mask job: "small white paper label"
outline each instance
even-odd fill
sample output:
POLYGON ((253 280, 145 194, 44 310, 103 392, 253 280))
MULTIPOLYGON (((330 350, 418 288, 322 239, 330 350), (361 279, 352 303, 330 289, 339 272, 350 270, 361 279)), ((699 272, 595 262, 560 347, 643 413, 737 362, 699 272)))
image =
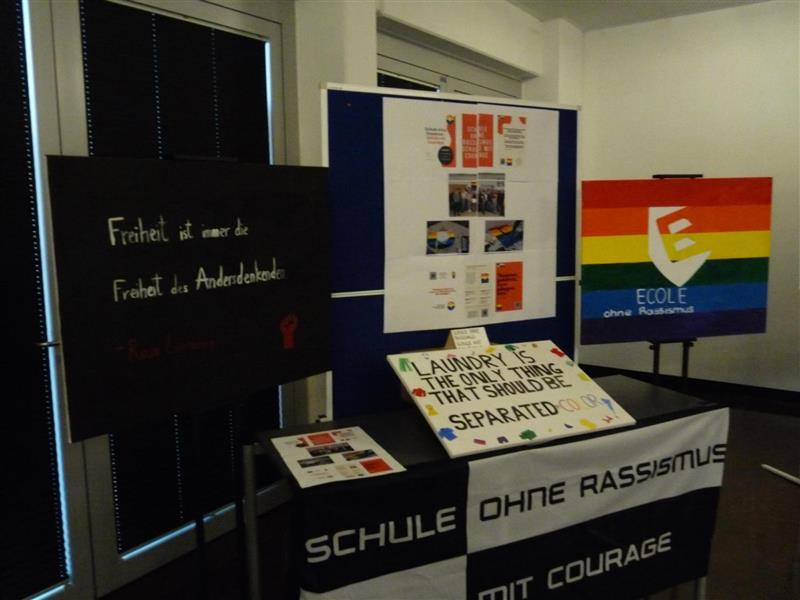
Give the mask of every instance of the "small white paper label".
POLYGON ((466 349, 484 349, 490 346, 487 333, 484 327, 475 327, 471 328, 455 329, 450 331, 447 343, 445 348, 466 349))

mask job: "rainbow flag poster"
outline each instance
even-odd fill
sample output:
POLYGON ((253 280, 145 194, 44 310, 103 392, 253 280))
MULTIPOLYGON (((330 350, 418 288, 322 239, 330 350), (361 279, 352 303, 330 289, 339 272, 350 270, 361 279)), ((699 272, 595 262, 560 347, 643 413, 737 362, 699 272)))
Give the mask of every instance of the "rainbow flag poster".
POLYGON ((662 341, 735 334, 764 333, 766 326, 768 268, 770 245, 771 178, 739 178, 707 179, 689 179, 586 181, 582 183, 581 322, 581 343, 588 344, 649 340, 662 341))

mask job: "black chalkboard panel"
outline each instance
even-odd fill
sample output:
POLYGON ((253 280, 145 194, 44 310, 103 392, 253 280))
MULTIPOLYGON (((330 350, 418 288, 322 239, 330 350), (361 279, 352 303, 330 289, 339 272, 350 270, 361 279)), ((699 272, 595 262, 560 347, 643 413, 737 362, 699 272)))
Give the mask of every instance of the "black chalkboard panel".
POLYGON ((330 241, 326 169, 198 161, 48 157, 61 326, 71 440, 79 440, 173 413, 198 412, 230 403, 254 391, 330 369, 330 241))

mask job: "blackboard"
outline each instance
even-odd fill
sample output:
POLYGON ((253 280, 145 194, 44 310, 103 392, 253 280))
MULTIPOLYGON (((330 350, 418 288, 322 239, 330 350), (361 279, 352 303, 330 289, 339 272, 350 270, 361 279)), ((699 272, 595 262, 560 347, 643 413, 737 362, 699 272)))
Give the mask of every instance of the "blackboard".
POLYGON ((326 169, 283 167, 215 161, 181 161, 63 157, 48 158, 61 329, 71 439, 79 440, 173 413, 192 413, 235 402, 247 394, 330 369, 330 243, 326 169))
MULTIPOLYGON (((334 344, 333 349, 333 405, 335 418, 368 413, 379 413, 402 405, 400 385, 385 359, 386 354, 443 346, 447 337, 447 329, 383 334, 384 236, 383 99, 389 97, 474 104, 488 102, 485 98, 475 100, 467 96, 409 92, 381 88, 353 90, 331 86, 324 94, 324 114, 326 118, 326 147, 330 172, 331 213, 333 233, 334 344)), ((550 318, 489 325, 486 330, 491 341, 506 343, 549 338, 570 355, 574 355, 575 333, 575 280, 577 153, 577 134, 578 114, 575 108, 537 107, 557 111, 559 120, 556 315, 550 318)), ((501 106, 534 106, 509 99, 489 100, 501 106)))

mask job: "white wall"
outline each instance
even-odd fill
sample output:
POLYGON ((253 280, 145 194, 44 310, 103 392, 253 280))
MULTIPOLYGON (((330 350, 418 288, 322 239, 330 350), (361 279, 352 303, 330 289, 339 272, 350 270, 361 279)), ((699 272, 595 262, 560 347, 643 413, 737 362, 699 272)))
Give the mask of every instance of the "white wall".
POLYGON ((377 69, 376 14, 375 1, 365 0, 357 2, 333 1, 297 0, 295 4, 295 47, 297 82, 297 125, 299 137, 299 154, 296 158, 299 164, 306 166, 321 166, 321 126, 320 83, 333 82, 375 86, 377 69))
POLYGON ((543 56, 541 76, 523 82, 522 97, 527 100, 539 101, 578 106, 583 103, 583 33, 571 23, 562 19, 555 19, 542 24, 543 34, 542 52, 543 56))
POLYGON ((489 2, 467 2, 448 0, 414 1, 376 0, 295 0, 294 27, 296 67, 297 122, 289 124, 299 132, 299 150, 290 156, 290 161, 309 166, 321 164, 321 148, 319 94, 320 84, 326 82, 375 86, 377 70, 376 16, 379 10, 381 15, 451 44, 466 47, 486 57, 495 63, 501 63, 523 71, 538 73, 542 65, 542 45, 541 22, 504 0, 489 2))
POLYGON ((455 44, 467 47, 490 58, 530 73, 540 73, 542 68, 542 42, 541 23, 529 14, 508 2, 501 0, 482 2, 458 0, 379 0, 379 9, 382 15, 426 33, 430 34, 455 44))
MULTIPOLYGON (((705 338, 693 349, 690 375, 700 378, 787 389, 800 389, 800 355, 798 193, 800 67, 797 2, 781 0, 581 34, 567 21, 540 22, 505 1, 483 2, 364 0, 356 2, 296 0, 294 17, 297 111, 298 150, 290 161, 308 165, 321 164, 319 86, 322 81, 374 86, 376 66, 376 13, 509 65, 542 75, 522 85, 525 99, 581 105, 579 145, 581 179, 646 178, 656 172, 702 172, 708 177, 768 175, 774 177, 773 242, 770 270, 768 332, 764 335, 705 338), (476 24, 479 35, 462 35, 476 24)), ((652 357, 645 343, 581 347, 581 362, 648 371, 652 357)), ((668 373, 679 373, 679 347, 664 349, 661 368, 668 373)))
MULTIPOLYGON (((592 32, 585 34, 584 104, 580 120, 580 171, 582 179, 648 178, 657 172, 698 172, 708 177, 773 176, 772 238, 767 334, 730 336, 701 339, 691 354, 690 377, 800 391, 799 240, 798 166, 800 162, 798 33, 800 4, 782 0, 592 32)), ((646 343, 582 346, 579 359, 585 363, 648 371, 652 364, 646 343)), ((677 345, 662 356, 663 372, 677 374, 681 370, 677 345)))

